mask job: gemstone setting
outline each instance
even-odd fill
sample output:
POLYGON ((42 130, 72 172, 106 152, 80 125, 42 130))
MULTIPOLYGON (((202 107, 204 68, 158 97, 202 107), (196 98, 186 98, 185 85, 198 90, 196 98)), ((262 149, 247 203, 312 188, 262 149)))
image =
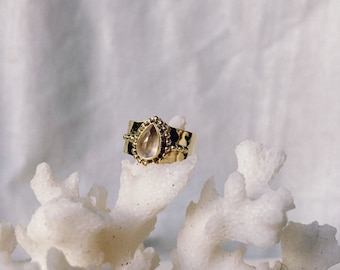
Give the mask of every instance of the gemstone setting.
POLYGON ((144 121, 130 121, 129 126, 128 133, 123 136, 126 142, 125 143, 124 152, 133 155, 137 162, 145 166, 151 163, 171 163, 177 161, 181 161, 191 154, 195 138, 195 134, 184 130, 171 127, 164 122, 159 117, 155 116, 144 121))
POLYGON ((169 132, 171 128, 157 116, 155 116, 141 123, 134 136, 132 142, 132 148, 131 153, 140 164, 146 165, 150 163, 157 163, 163 158, 170 152, 171 141, 169 132))
POLYGON ((136 147, 136 151, 139 156, 140 157, 144 159, 152 159, 158 156, 158 155, 160 151, 161 137, 160 133, 154 124, 150 124, 149 126, 145 128, 138 138, 136 147))

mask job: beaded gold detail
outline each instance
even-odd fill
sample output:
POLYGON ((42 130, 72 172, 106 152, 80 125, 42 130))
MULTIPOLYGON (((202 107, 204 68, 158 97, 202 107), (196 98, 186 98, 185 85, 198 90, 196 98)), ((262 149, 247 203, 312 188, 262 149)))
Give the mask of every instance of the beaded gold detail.
POLYGON ((195 136, 193 133, 180 129, 173 128, 168 125, 158 117, 155 116, 144 121, 130 121, 129 124, 128 133, 123 136, 125 143, 124 152, 133 155, 138 162, 146 166, 150 163, 170 163, 183 160, 191 154, 194 146, 195 136))

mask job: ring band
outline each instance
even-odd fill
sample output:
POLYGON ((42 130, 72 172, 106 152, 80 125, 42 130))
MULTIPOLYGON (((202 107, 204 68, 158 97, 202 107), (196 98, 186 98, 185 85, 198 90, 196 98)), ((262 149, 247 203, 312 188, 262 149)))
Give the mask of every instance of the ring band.
POLYGON ((144 121, 129 121, 128 133, 123 136, 125 140, 124 152, 133 155, 138 162, 146 166, 150 163, 170 163, 186 159, 193 152, 195 138, 195 134, 184 130, 171 127, 161 120, 159 117, 155 116, 144 121))

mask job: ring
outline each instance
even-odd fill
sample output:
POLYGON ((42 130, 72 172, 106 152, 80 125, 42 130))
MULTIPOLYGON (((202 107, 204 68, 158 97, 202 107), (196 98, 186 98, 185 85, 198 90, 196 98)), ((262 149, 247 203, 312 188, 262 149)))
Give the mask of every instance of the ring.
POLYGON ((128 133, 123 136, 125 140, 124 152, 133 155, 138 162, 146 166, 150 163, 170 163, 184 160, 192 153, 195 139, 195 134, 184 130, 171 127, 161 120, 159 117, 155 116, 144 121, 129 121, 128 133))

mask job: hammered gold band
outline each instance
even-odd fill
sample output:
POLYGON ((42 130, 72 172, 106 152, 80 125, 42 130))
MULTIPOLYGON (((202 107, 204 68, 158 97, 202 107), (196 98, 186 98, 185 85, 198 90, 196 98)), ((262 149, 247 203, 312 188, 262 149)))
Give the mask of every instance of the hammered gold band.
POLYGON ((193 151, 195 139, 195 134, 184 130, 171 127, 161 120, 159 117, 155 116, 144 121, 129 121, 128 133, 123 136, 125 140, 124 152, 133 155, 136 160, 143 165, 147 165, 150 163, 170 163, 186 159, 193 151))

